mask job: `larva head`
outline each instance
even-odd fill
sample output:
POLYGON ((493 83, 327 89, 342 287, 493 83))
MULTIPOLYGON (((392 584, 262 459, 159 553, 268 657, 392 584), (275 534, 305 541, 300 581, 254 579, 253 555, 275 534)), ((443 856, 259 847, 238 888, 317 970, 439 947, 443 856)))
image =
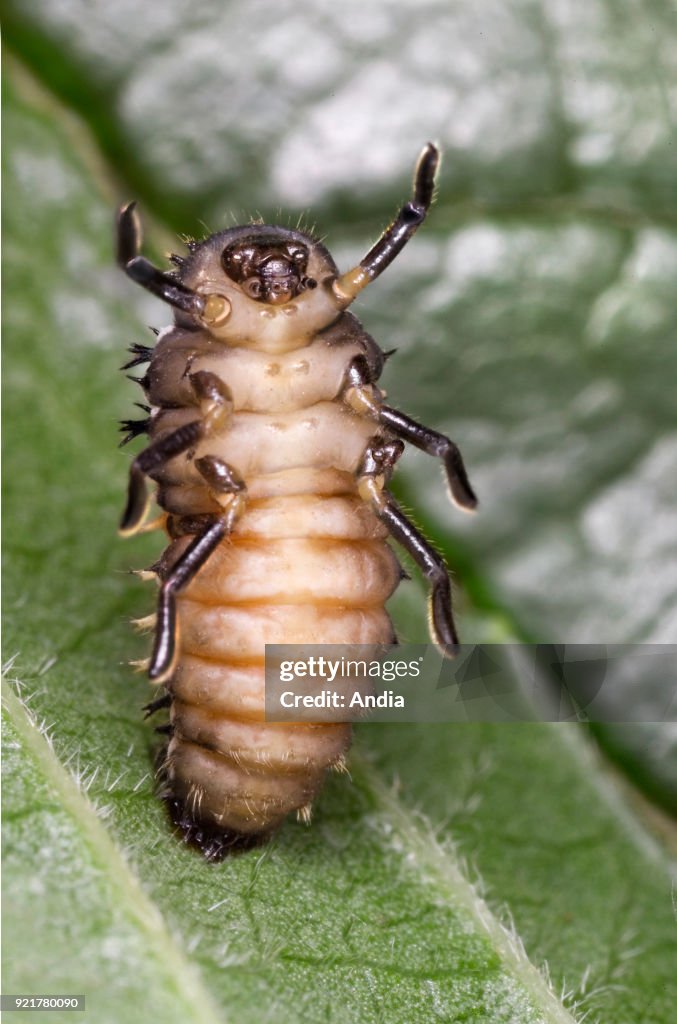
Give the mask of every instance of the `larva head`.
MULTIPOLYGON (((287 351, 307 344, 317 332, 332 323, 346 305, 332 289, 339 273, 332 257, 323 245, 302 232, 275 226, 252 225, 226 230, 190 246, 190 255, 181 266, 179 276, 180 282, 200 294, 209 296, 203 321, 214 337, 225 343, 274 352, 287 351)), ((192 318, 178 312, 177 319, 188 326, 192 318)))
POLYGON ((332 258, 324 246, 306 234, 283 227, 256 225, 234 228, 213 235, 200 243, 189 243, 190 258, 172 257, 180 270, 169 274, 162 272, 141 255, 141 228, 134 201, 120 208, 117 225, 117 262, 131 278, 175 307, 177 323, 189 329, 205 326, 217 341, 272 353, 289 351, 306 345, 318 332, 331 325, 365 287, 375 280, 398 254, 423 221, 431 204, 440 154, 436 146, 429 142, 423 149, 416 166, 412 196, 358 265, 340 276, 332 258))
POLYGON ((254 235, 235 241, 224 249, 221 260, 227 276, 240 285, 245 294, 257 301, 273 305, 281 305, 291 301, 308 288, 313 289, 317 287, 317 280, 306 275, 309 256, 309 246, 298 241, 254 235))

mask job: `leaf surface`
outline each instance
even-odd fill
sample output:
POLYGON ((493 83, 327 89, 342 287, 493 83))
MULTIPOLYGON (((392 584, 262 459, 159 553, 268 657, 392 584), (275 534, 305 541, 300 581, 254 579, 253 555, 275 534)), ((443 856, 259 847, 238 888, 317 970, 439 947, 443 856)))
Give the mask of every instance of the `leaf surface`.
MULTIPOLYGON (((14 699, 9 704, 14 780, 4 797, 45 827, 64 831, 64 858, 40 859, 33 830, 9 827, 8 926, 37 984, 49 974, 35 953, 29 878, 54 887, 67 860, 70 880, 43 926, 71 919, 63 961, 49 961, 65 986, 117 921, 121 965, 135 947, 148 946, 142 974, 149 994, 167 992, 164 969, 138 915, 115 917, 120 866, 126 908, 140 887, 175 961, 181 998, 203 991, 194 1019, 531 1021, 568 1019, 534 969, 545 961, 570 1010, 604 1021, 661 1024, 671 1018, 674 933, 665 838, 656 841, 584 734, 572 726, 362 727, 352 786, 339 778, 325 790, 311 831, 289 824, 271 848, 212 868, 178 846, 152 793, 152 739, 137 710, 149 693, 122 663, 145 652, 128 634, 126 618, 148 611, 148 600, 123 570, 152 561, 158 549, 147 537, 122 550, 113 537, 129 458, 114 451, 115 418, 127 416, 133 389, 115 373, 126 346, 167 313, 114 270, 110 250, 112 194, 100 171, 132 184, 143 204, 175 232, 222 225, 228 213, 312 207, 320 229, 346 266, 365 250, 407 189, 406 175, 423 138, 440 138, 447 152, 439 198, 425 230, 365 298, 359 313, 384 348, 399 347, 386 378, 391 402, 452 435, 461 444, 483 502, 472 522, 449 511, 434 463, 408 456, 399 491, 457 568, 464 638, 661 642, 675 634, 674 425, 670 380, 674 378, 675 159, 667 89, 670 7, 654 4, 654 28, 634 6, 620 18, 613 4, 561 4, 548 22, 534 5, 499 5, 488 22, 466 5, 435 7, 413 27, 404 5, 336 13, 325 5, 302 15, 280 5, 252 41, 250 7, 202 4, 199 15, 170 2, 150 19, 122 4, 10 4, 9 41, 46 83, 86 119, 99 149, 32 85, 8 94, 8 297, 7 420, 6 649, 28 705, 49 728, 54 754, 14 699), (105 830, 110 856, 91 884, 95 943, 75 880, 92 876, 82 822, 105 830), (292 63, 279 59, 302 33, 314 43, 292 63), (464 881, 477 871, 487 885, 488 910, 464 881), (59 763, 83 778, 92 806, 64 779, 59 763), (519 938, 509 942, 496 923, 509 913, 519 938)), ((677 757, 666 725, 640 731, 606 727, 600 737, 632 778, 668 806, 674 800, 677 757)), ((420 592, 410 583, 396 605, 402 633, 424 639, 420 592)), ((136 991, 128 978, 105 989, 108 1019, 134 1019, 136 991)))

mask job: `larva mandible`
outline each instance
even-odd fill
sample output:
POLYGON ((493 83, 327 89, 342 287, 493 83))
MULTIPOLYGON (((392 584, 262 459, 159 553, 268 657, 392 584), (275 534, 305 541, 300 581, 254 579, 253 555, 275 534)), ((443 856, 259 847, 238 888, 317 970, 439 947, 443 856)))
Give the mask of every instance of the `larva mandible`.
POLYGON ((416 165, 412 197, 357 266, 342 275, 322 243, 298 230, 252 223, 188 242, 188 256, 171 256, 176 269, 165 273, 140 255, 141 232, 134 202, 122 207, 118 218, 117 263, 135 281, 174 307, 174 323, 160 332, 154 349, 135 344, 125 368, 150 363, 140 382, 147 397, 147 419, 123 422, 127 438, 148 432, 151 441, 131 464, 128 497, 119 532, 128 536, 142 528, 148 505, 146 478, 154 480, 170 544, 151 574, 160 582, 157 614, 141 622, 156 628, 148 675, 165 692, 146 709, 170 708, 169 742, 163 756, 164 797, 184 837, 214 861, 232 849, 249 847, 269 836, 292 810, 305 817, 329 767, 340 767, 350 743, 350 725, 264 723, 264 644, 269 643, 388 643, 394 635, 384 604, 402 577, 399 565, 386 539, 390 535, 410 553, 431 584, 430 625, 434 641, 450 656, 457 646, 447 568, 386 489, 405 441, 443 460, 452 499, 466 511, 477 505, 459 450, 452 441, 387 405, 377 383, 387 357, 347 307, 390 264, 424 220, 432 201, 440 151, 427 143, 416 165))

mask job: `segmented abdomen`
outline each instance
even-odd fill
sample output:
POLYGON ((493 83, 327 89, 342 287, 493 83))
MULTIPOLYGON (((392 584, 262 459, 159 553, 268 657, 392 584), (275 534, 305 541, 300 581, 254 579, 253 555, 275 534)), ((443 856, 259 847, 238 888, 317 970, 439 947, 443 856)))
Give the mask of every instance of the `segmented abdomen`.
MULTIPOLYGON (((280 378, 281 409, 238 410, 238 391, 234 390, 235 413, 224 427, 200 443, 194 453, 173 459, 157 474, 160 502, 174 518, 215 511, 218 506, 194 467, 194 460, 209 453, 232 465, 246 482, 246 507, 241 519, 178 598, 179 662, 170 683, 172 735, 166 754, 165 773, 174 810, 184 827, 199 826, 237 836, 263 835, 273 831, 290 811, 307 808, 320 787, 327 767, 339 766, 350 743, 350 725, 264 723, 264 644, 382 644, 392 640, 392 625, 383 605, 400 581, 400 567, 385 539, 388 531, 357 493, 356 472, 376 425, 329 398, 338 394, 341 378, 326 379, 327 349, 314 343, 304 350, 304 403, 291 410, 283 359, 268 360, 280 378)), ((195 417, 193 408, 165 409, 154 419, 153 435, 158 436, 195 417)), ((188 534, 172 541, 162 560, 166 568, 175 563, 193 538, 188 534)), ((199 368, 217 372, 230 384, 223 360, 201 359, 199 368)), ((275 392, 267 392, 261 404, 275 405, 275 392)), ((339 364, 344 367, 352 352, 343 350, 339 364)))

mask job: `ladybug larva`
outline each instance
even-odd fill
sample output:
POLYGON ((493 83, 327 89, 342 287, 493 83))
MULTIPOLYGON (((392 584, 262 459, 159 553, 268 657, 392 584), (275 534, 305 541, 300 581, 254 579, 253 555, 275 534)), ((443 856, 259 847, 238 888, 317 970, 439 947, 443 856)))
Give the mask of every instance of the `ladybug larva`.
POLYGON ((215 860, 232 848, 246 848, 268 837, 292 810, 305 819, 328 767, 340 768, 350 743, 350 724, 266 723, 264 712, 264 644, 379 644, 393 641, 393 627, 384 606, 403 574, 387 539, 389 535, 408 551, 430 582, 430 629, 436 645, 452 656, 458 643, 452 616, 450 581, 443 561, 403 512, 386 487, 406 441, 443 461, 452 500, 466 511, 477 505, 459 450, 451 440, 387 405, 377 383, 387 357, 347 307, 394 259, 422 223, 432 201, 439 151, 428 143, 416 164, 412 197, 357 266, 341 275, 325 246, 303 231, 252 223, 188 242, 188 256, 171 256, 176 269, 164 273, 140 255, 141 233, 134 202, 121 209, 118 220, 118 263, 132 279, 174 307, 174 323, 160 332, 154 349, 135 344, 127 367, 149 363, 140 383, 147 397, 147 419, 124 422, 128 439, 147 431, 151 443, 132 461, 127 502, 119 530, 125 536, 143 529, 148 503, 146 477, 154 480, 170 544, 152 572, 159 584, 157 614, 141 622, 155 627, 155 639, 147 675, 165 691, 147 710, 170 707, 169 740, 162 765, 165 798, 184 838, 215 860))

